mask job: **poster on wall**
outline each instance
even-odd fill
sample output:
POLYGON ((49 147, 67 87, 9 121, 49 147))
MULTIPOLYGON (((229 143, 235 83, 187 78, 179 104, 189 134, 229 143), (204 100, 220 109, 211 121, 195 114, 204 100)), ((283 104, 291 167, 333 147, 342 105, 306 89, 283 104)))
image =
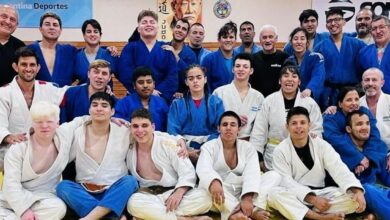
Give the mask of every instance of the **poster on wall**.
POLYGON ((197 23, 201 23, 202 19, 202 0, 157 0, 158 24, 159 26, 158 39, 164 41, 170 41, 172 38, 172 31, 171 26, 177 19, 186 18, 190 24, 197 23))
POLYGON ((368 8, 372 10, 375 15, 384 15, 389 17, 390 4, 390 0, 375 0, 377 1, 364 0, 312 0, 312 8, 317 11, 319 16, 318 27, 317 32, 327 32, 326 26, 326 22, 325 12, 329 10, 334 8, 341 9, 344 13, 344 17, 346 21, 346 24, 343 30, 345 32, 356 32, 355 25, 355 17, 358 11, 362 8, 368 8))
POLYGON ((57 14, 61 17, 62 23, 62 28, 80 28, 85 20, 92 18, 92 0, 47 0, 43 1, 35 0, 0 0, 0 4, 6 4, 11 5, 18 10, 19 16, 19 27, 26 28, 35 28, 39 27, 39 22, 41 15, 47 12, 53 12, 57 14))

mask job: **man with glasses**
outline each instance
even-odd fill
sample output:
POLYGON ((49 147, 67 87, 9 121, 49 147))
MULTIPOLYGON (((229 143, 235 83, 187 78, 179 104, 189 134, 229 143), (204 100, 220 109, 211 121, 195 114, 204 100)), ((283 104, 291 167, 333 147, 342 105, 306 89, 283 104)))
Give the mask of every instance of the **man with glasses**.
POLYGON ((374 43, 374 41, 370 32, 371 25, 373 16, 373 12, 369 9, 367 8, 364 8, 360 9, 356 16, 355 23, 356 31, 357 35, 356 38, 360 40, 361 40, 368 45, 374 43))
POLYGON ((390 92, 390 76, 389 78, 390 70, 390 50, 389 46, 390 36, 390 22, 388 18, 384 16, 378 16, 373 19, 371 26, 371 34, 376 44, 369 45, 362 49, 359 53, 358 58, 358 62, 361 69, 363 71, 371 67, 376 67, 380 69, 384 74, 384 78, 385 82, 382 91, 389 94, 390 92))
POLYGON ((329 32, 330 36, 314 48, 314 51, 321 53, 324 57, 326 74, 324 87, 320 97, 319 104, 322 110, 328 106, 336 104, 336 99, 339 89, 345 86, 355 86, 361 79, 359 72, 356 65, 356 57, 360 49, 364 47, 365 43, 357 39, 343 35, 343 27, 345 24, 342 11, 338 9, 330 9, 326 15, 326 26, 329 32))

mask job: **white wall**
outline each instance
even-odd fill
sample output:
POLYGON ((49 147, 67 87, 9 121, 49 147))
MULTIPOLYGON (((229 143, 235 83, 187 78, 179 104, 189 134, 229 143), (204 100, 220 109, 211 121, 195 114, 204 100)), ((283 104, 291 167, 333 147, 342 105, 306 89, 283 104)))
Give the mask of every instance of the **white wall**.
MULTIPOLYGON (((301 11, 307 8, 311 8, 311 0, 228 0, 232 6, 232 11, 229 17, 225 19, 218 19, 213 12, 213 6, 217 0, 203 0, 203 21, 206 31, 205 42, 215 42, 217 38, 217 33, 220 27, 229 20, 235 21, 238 25, 243 21, 248 20, 254 23, 257 31, 263 24, 273 24, 279 29, 279 41, 287 41, 290 31, 294 28, 299 25, 298 17, 301 11)), ((127 41, 137 24, 136 20, 139 12, 143 9, 157 10, 157 0, 93 0, 93 18, 97 20, 101 23, 103 31, 102 41, 127 41)), ((14 35, 24 41, 32 41, 42 39, 38 29, 18 28, 14 35)), ((63 29, 60 41, 83 41, 82 35, 80 29, 63 29)), ((256 42, 258 39, 258 32, 256 36, 256 42)))

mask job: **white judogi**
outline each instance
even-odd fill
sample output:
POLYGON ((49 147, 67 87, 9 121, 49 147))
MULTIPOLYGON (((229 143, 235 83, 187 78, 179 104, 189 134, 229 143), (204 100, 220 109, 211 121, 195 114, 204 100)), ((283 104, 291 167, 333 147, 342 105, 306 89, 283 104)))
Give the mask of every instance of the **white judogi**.
MULTIPOLYGON (((287 114, 284 103, 284 98, 281 90, 269 95, 264 101, 260 111, 258 112, 250 138, 250 142, 256 147, 257 151, 263 154, 266 167, 270 170, 272 170, 272 157, 275 147, 284 139, 288 137, 288 132, 285 126, 287 114)), ((323 130, 322 125, 323 120, 320 109, 316 102, 311 97, 301 98, 300 92, 298 91, 294 105, 294 107, 299 106, 305 107, 309 113, 311 123, 310 132, 315 134, 321 138, 323 130)))
MULTIPOLYGON (((232 170, 227 164, 224 156, 222 139, 218 138, 207 142, 202 146, 196 169, 200 180, 199 187, 201 187, 208 191, 212 181, 216 179, 221 182, 224 190, 225 200, 224 204, 221 206, 214 204, 213 209, 217 209, 221 214, 221 219, 224 220, 228 219, 241 200, 242 196, 248 193, 254 193, 253 204, 257 207, 264 209, 266 208, 266 201, 268 190, 273 187, 279 185, 281 178, 276 172, 272 171, 268 172, 261 179, 260 168, 258 158, 255 148, 248 142, 243 140, 238 139, 236 143, 237 155, 237 166, 232 170)), ((209 199, 211 200, 211 195, 209 195, 209 199)))
POLYGON ((214 91, 213 95, 215 95, 222 99, 224 105, 225 111, 231 110, 235 112, 239 115, 243 115, 249 117, 246 125, 242 127, 239 134, 239 138, 246 138, 250 136, 257 113, 260 109, 263 101, 264 101, 264 97, 261 93, 254 89, 250 87, 246 96, 242 101, 239 93, 233 82, 232 83, 219 87, 214 91))
POLYGON ((332 206, 326 213, 334 213, 343 212, 347 214, 355 212, 358 205, 357 201, 353 201, 348 191, 352 187, 363 188, 359 180, 356 179, 354 175, 342 161, 340 157, 330 144, 318 137, 316 138, 309 138, 309 142, 310 152, 314 162, 314 165, 310 171, 298 156, 290 138, 287 138, 278 145, 274 152, 273 164, 274 170, 280 173, 283 177, 280 187, 272 189, 273 193, 269 195, 269 205, 278 210, 288 219, 303 219, 309 209, 305 204, 307 204, 304 200, 307 194, 312 193, 330 199, 332 206), (313 190, 309 187, 318 188, 325 187, 325 170, 329 173, 340 188, 334 187, 328 187, 321 189, 313 190))
MULTIPOLYGON (((23 133, 28 133, 32 123, 31 118, 27 104, 22 92, 16 80, 18 76, 16 76, 11 83, 0 88, 0 143, 1 143, 6 136, 10 134, 23 133)), ((54 104, 59 105, 65 92, 68 87, 59 88, 48 82, 35 80, 34 93, 32 104, 33 104, 39 101, 46 101, 54 104)), ((7 145, 0 144, 0 168, 1 172, 3 169, 3 160, 7 145)))
POLYGON ((110 131, 103 159, 100 164, 99 164, 85 152, 85 148, 86 142, 85 138, 86 134, 86 126, 92 122, 88 121, 75 130, 75 139, 72 148, 72 152, 71 161, 75 158, 76 170, 76 181, 80 183, 91 183, 99 185, 105 185, 110 186, 122 177, 128 174, 128 170, 125 162, 130 143, 129 129, 124 126, 119 127, 119 126, 111 122, 110 125, 110 131))
POLYGON ((66 207, 62 200, 56 197, 55 193, 55 189, 61 178, 62 173, 66 166, 69 160, 69 153, 72 142, 74 129, 78 127, 88 116, 80 118, 76 118, 73 122, 63 124, 57 129, 54 137, 54 141, 58 154, 53 164, 46 172, 39 174, 34 171, 31 165, 32 161, 32 146, 30 136, 27 141, 16 144, 12 146, 7 153, 5 159, 5 170, 3 192, 0 192, 0 219, 19 219, 22 214, 29 208, 37 215, 38 219, 62 219, 65 215, 66 211, 66 207))
POLYGON ((195 171, 193 166, 188 158, 179 158, 177 155, 177 149, 176 140, 165 136, 155 134, 151 151, 151 157, 155 166, 162 174, 161 180, 157 181, 145 179, 140 176, 137 171, 137 151, 135 143, 131 145, 127 158, 127 166, 133 176, 139 181, 140 187, 149 187, 154 186, 171 187, 175 188, 158 195, 154 195, 146 192, 137 192, 132 195, 127 205, 127 210, 134 216, 141 219, 156 220, 162 219, 166 220, 177 219, 177 216, 191 216, 201 214, 207 212, 211 206, 211 201, 208 196, 206 191, 199 189, 192 189, 186 192, 183 197, 178 208, 173 212, 166 212, 165 202, 172 193, 177 188, 186 186, 192 188, 195 186, 196 176, 195 171))
MULTIPOLYGON (((386 144, 388 148, 389 151, 390 149, 390 95, 389 95, 382 92, 381 93, 378 100, 376 108, 376 114, 377 124, 376 124, 381 136, 381 138, 386 144)), ((360 98, 360 106, 363 106, 369 108, 367 104, 366 96, 364 96, 360 98)))

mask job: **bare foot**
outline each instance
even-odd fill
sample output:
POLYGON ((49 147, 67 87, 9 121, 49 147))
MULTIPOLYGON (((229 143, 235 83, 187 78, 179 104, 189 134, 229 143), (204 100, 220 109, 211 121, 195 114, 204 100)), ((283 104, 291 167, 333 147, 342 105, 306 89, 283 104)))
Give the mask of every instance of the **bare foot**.
POLYGON ((368 213, 364 218, 364 220, 376 220, 377 219, 375 215, 376 214, 370 213, 368 213))
POLYGON ((237 212, 233 214, 230 216, 229 216, 228 220, 239 220, 248 219, 248 217, 244 215, 240 210, 239 212, 237 212))
POLYGON ((325 220, 344 220, 345 214, 343 213, 334 213, 330 214, 320 214, 321 216, 322 217, 318 219, 325 220))
POLYGON ((127 220, 127 217, 124 215, 122 215, 119 220, 127 220))
POLYGON ((257 209, 253 211, 252 215, 251 216, 250 215, 251 219, 256 220, 268 220, 270 218, 271 214, 267 211, 264 210, 260 208, 257 208, 257 209))

